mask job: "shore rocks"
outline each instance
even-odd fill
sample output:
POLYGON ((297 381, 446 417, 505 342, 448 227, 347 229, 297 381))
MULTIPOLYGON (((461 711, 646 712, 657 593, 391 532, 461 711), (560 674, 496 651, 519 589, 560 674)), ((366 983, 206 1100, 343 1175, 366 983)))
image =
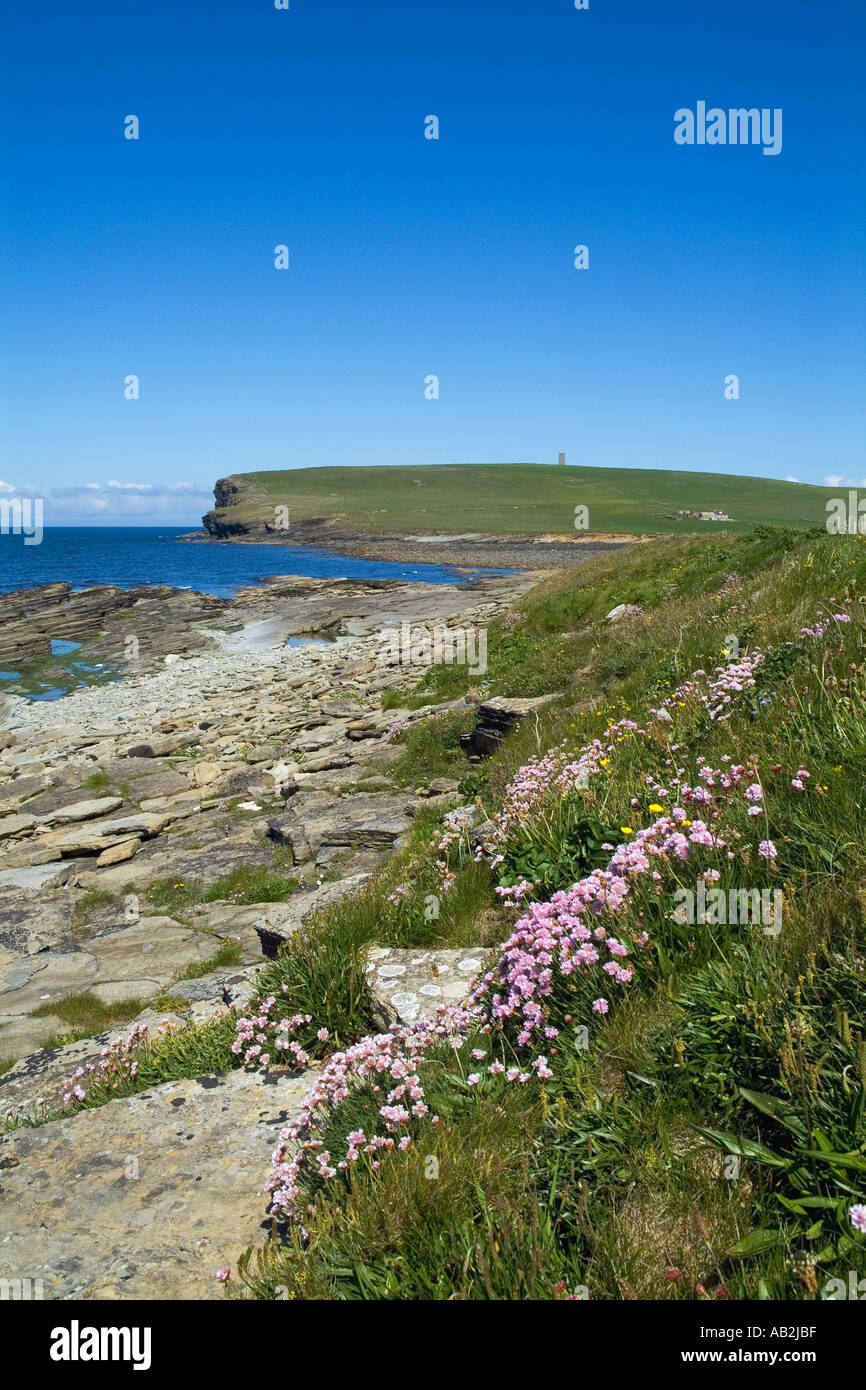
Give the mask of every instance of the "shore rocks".
MULTIPOLYGON (((65 1079, 131 1024, 47 1053, 34 1050, 69 1030, 66 996, 89 994, 106 1006, 146 1006, 138 1019, 157 1026, 169 994, 169 1020, 202 1022, 250 999, 260 965, 327 907, 359 895, 372 873, 405 839, 419 810, 442 816, 458 798, 461 759, 455 754, 455 776, 399 790, 385 772, 404 753, 392 736, 439 709, 468 707, 464 700, 420 709, 381 708, 381 690, 412 685, 422 671, 383 665, 381 629, 406 621, 488 623, 530 584, 524 575, 482 582, 479 591, 383 582, 289 580, 212 604, 207 629, 184 642, 185 625, 204 622, 206 596, 161 597, 166 630, 151 648, 152 599, 117 602, 107 590, 79 600, 56 587, 40 631, 57 638, 57 612, 98 625, 86 640, 106 644, 141 617, 142 663, 121 682, 67 696, 60 708, 13 699, 0 767, 0 1057, 21 1058, 0 1080, 0 1105, 43 1097, 55 1106, 65 1079), (322 646, 284 647, 287 634, 325 630, 354 633, 322 646), (217 950, 229 939, 239 944, 240 964, 211 968, 217 950)), ((42 1277, 46 1298, 216 1297, 214 1270, 258 1237, 267 1210, 262 1188, 273 1143, 313 1078, 239 1072, 178 1082, 0 1139, 0 1194, 10 1215, 0 1247, 0 1277, 42 1277)), ((418 1018, 442 999, 462 1000, 481 965, 481 951, 399 951, 390 948, 369 954, 371 985, 383 1023, 418 1018)))

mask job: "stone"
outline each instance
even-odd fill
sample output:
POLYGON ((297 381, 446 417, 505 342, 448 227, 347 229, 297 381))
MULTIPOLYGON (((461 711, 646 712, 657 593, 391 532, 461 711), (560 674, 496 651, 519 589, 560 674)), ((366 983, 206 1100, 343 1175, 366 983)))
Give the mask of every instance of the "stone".
MULTIPOLYGON (((57 946, 72 930, 72 908, 70 903, 41 892, 34 894, 23 887, 5 893, 0 906, 0 949, 14 956, 34 955, 48 951, 57 946)), ((0 958, 0 981, 2 981, 4 968, 0 958)))
POLYGON ((102 983, 97 983, 92 986, 90 992, 106 1005, 113 1005, 130 1000, 139 999, 143 1001, 158 993, 160 988, 160 980, 155 977, 134 978, 102 983))
POLYGON ((98 968, 95 958, 88 952, 80 949, 63 951, 52 949, 24 957, 18 957, 14 962, 0 965, 0 1004, 4 1017, 29 1013, 51 1000, 56 1001, 71 993, 85 992, 97 980, 98 968))
POLYGON ((369 879, 369 873, 359 873, 293 896, 288 902, 270 905, 269 910, 254 924, 260 938, 264 956, 275 957, 280 946, 293 935, 316 913, 359 891, 369 879))
POLYGON ((207 935, 181 926, 173 919, 163 916, 142 916, 139 921, 107 936, 94 938, 87 943, 87 952, 97 964, 96 978, 101 982, 134 980, 145 977, 155 980, 158 985, 170 983, 176 973, 213 955, 215 942, 207 935))
POLYGON ((70 864, 61 861, 44 865, 32 865, 0 871, 0 894, 4 889, 19 888, 35 891, 51 885, 65 882, 73 870, 70 864))
POLYGON ((293 742, 294 749, 300 752, 317 751, 337 741, 343 734, 346 726, 327 725, 322 728, 297 737, 293 742))
POLYGON ((62 806, 43 818, 45 823, 55 822, 59 820, 76 822, 88 820, 110 813, 123 805, 123 798, 118 796, 110 796, 101 798, 75 802, 70 805, 62 806))
POLYGON ((535 714, 558 697, 554 694, 531 698, 514 698, 496 697, 481 704, 478 709, 476 726, 472 733, 461 737, 461 745, 468 753, 481 756, 489 756, 496 751, 504 737, 526 719, 535 714))
POLYGON ((459 789, 459 782, 456 778, 438 777, 431 780, 426 787, 419 790, 420 796, 432 797, 457 792, 459 789))
POLYGON ((14 814, 0 819, 0 839, 21 834, 33 829, 37 823, 35 816, 24 814, 14 814))
POLYGON ((177 793, 184 794, 189 794, 189 780, 180 773, 167 768, 150 776, 141 777, 136 779, 132 790, 136 800, 151 799, 159 797, 170 797, 177 793))
POLYGON ((26 841, 22 841, 17 848, 7 849, 0 859, 0 863, 4 866, 4 872, 25 868, 47 865, 62 860, 62 855, 59 849, 53 848, 31 838, 26 841))
POLYGON ((411 1023, 435 1014, 436 1008, 442 1002, 461 1004, 466 1001, 474 983, 484 973, 486 953, 478 948, 439 949, 393 948, 373 947, 367 954, 366 977, 374 1007, 375 1024, 385 1032, 394 1023, 411 1023))
POLYGON ((446 813, 443 819, 445 825, 448 829, 460 832, 471 830, 481 822, 484 818, 483 810, 473 802, 457 807, 446 813))
POLYGON ((412 826, 408 812, 412 798, 404 794, 373 798, 368 795, 356 794, 344 797, 332 808, 327 804, 319 810, 303 808, 303 823, 307 838, 315 849, 324 846, 371 848, 388 848, 399 844, 412 826))
POLYGON ((219 780, 226 770, 222 764, 202 760, 194 763, 194 779, 197 786, 201 787, 209 785, 219 780))
POLYGON ((19 1278, 22 1270, 42 1281, 46 1300, 198 1300, 224 1297, 214 1275, 219 1266, 232 1265, 247 1246, 262 1239, 268 1201, 261 1190, 280 1129, 298 1112, 305 1092, 315 1081, 316 1072, 252 1074, 239 1071, 171 1083, 33 1128, 20 1128, 0 1140, 0 1166, 4 1206, 4 1238, 0 1248, 0 1278, 19 1278))
POLYGON ((141 847, 142 841, 140 837, 133 837, 128 840, 119 843, 101 853, 96 860, 97 867, 106 867, 131 860, 141 847))
POLYGON ((300 864, 311 857, 312 853, 310 844, 303 826, 294 816, 289 815, 267 820, 268 837, 278 845, 291 847, 292 851, 294 864, 300 864))
POLYGON ((353 757, 348 753, 336 753, 307 759, 303 762, 303 772, 306 774, 334 769, 346 768, 353 765, 353 757))
MULTIPOLYGON (((36 1052, 48 1042, 63 1036, 70 1027, 59 1016, 51 1014, 34 1017, 19 1015, 7 1019, 0 1013, 0 1055, 3 1059, 20 1058, 36 1052)), ((4 1114, 9 1098, 0 1088, 0 1118, 4 1114)), ((0 1080, 0 1086, 6 1078, 7 1072, 0 1080)))

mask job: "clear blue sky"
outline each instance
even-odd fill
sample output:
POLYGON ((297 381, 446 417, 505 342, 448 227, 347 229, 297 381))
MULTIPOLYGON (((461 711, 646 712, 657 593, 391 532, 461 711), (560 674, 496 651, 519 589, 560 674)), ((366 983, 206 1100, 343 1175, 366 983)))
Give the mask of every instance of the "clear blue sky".
POLYGON ((862 0, 592 0, 586 12, 563 0, 292 0, 289 12, 266 0, 45 1, 7 7, 2 24, 4 186, 0 438, 0 478, 8 489, 44 491, 47 523, 197 522, 216 477, 242 470, 323 465, 527 461, 646 466, 822 480, 865 478, 866 299, 863 273, 866 8, 862 0), (771 158, 755 147, 679 147, 673 140, 675 110, 708 106, 783 108, 783 152, 771 158), (274 270, 274 245, 290 246, 291 269, 274 270), (590 270, 574 270, 573 247, 590 246, 590 270), (424 140, 424 116, 440 118, 440 141, 424 140), (123 139, 126 115, 140 117, 140 140, 123 139), (724 378, 739 375, 740 400, 724 400, 724 378), (123 399, 127 374, 140 377, 140 400, 123 399), (440 376, 440 400, 424 399, 427 374, 440 376))

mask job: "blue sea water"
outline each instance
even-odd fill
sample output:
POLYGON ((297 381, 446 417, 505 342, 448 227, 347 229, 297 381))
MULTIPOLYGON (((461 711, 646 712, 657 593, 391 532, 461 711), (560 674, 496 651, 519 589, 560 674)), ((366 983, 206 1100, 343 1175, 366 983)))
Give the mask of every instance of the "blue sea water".
MULTIPOLYGON (((228 599, 239 589, 273 575, 294 574, 320 578, 333 577, 410 580, 449 584, 462 579, 453 569, 430 564, 401 564, 336 555, 310 547, 180 542, 179 537, 190 532, 188 527, 126 527, 56 528, 46 528, 40 545, 26 545, 23 536, 0 534, 0 594, 51 582, 69 582, 75 590, 108 583, 125 589, 147 584, 187 588, 228 599)), ((485 569, 477 573, 493 574, 506 571, 485 569)))

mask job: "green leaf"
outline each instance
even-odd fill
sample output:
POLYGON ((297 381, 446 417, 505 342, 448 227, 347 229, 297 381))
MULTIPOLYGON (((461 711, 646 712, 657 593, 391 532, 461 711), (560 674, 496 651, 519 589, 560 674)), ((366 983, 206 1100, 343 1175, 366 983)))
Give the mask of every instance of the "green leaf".
MULTIPOLYGON (((815 1196, 800 1196, 796 1200, 800 1207, 805 1208, 830 1210, 838 1208, 838 1200, 834 1198, 815 1196)), ((783 1201, 780 1195, 778 1200, 783 1201)))
POLYGON ((805 1149, 800 1152, 802 1157, 822 1159, 832 1166, 836 1166, 853 1169, 857 1171, 866 1171, 866 1159, 861 1155, 854 1153, 841 1154, 820 1150, 805 1149))
POLYGON ((769 1228, 756 1228, 725 1252, 727 1256, 743 1258, 762 1253, 776 1246, 781 1239, 781 1231, 769 1228))
POLYGON ((796 1215, 802 1216, 806 1216, 807 1212, 805 1206, 780 1194, 776 1194, 777 1201, 787 1210, 796 1215))
POLYGON ((791 1160, 783 1157, 755 1141, 737 1137, 701 1126, 694 1126, 697 1131, 732 1154, 750 1158, 767 1166, 786 1169, 790 1166, 791 1160))
POLYGON ((744 1088, 738 1088, 740 1095, 761 1112, 769 1116, 788 1129, 802 1140, 806 1140, 806 1129, 800 1117, 791 1109, 790 1104, 774 1096, 750 1091, 744 1088))

